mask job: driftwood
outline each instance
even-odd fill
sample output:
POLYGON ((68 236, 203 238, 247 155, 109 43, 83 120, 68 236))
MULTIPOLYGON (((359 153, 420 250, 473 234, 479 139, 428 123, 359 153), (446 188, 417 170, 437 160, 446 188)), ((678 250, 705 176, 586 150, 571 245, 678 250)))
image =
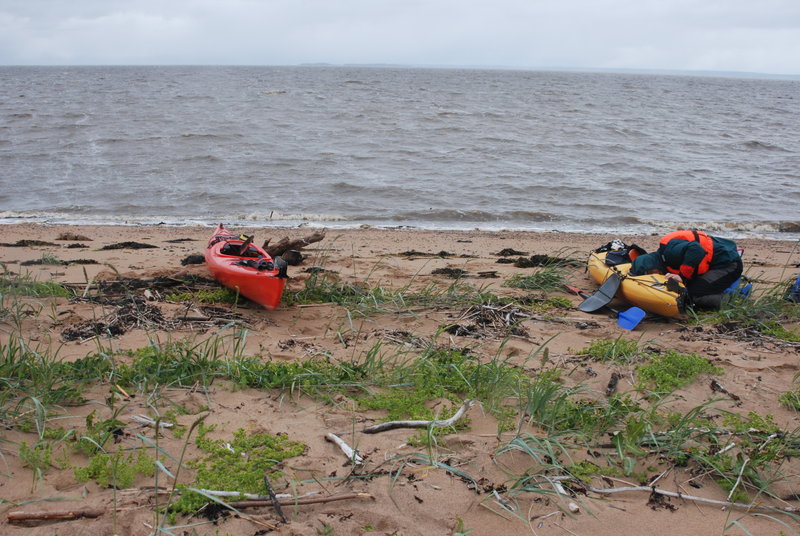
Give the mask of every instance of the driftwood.
POLYGON ((792 506, 780 507, 773 507, 762 505, 758 505, 732 502, 706 498, 675 492, 665 490, 654 487, 642 486, 637 486, 614 488, 597 488, 590 486, 584 486, 588 491, 599 494, 609 494, 629 492, 646 492, 657 495, 661 495, 696 502, 746 510, 753 510, 785 513, 790 514, 796 514, 800 509, 792 506))
POLYGON ((325 437, 327 441, 335 443, 342 451, 349 460, 355 465, 359 465, 363 464, 363 458, 343 440, 335 434, 331 433, 327 433, 325 437))
POLYGON ((284 524, 288 522, 286 517, 282 510, 280 502, 273 489, 269 481, 268 474, 264 473, 264 480, 272 505, 277 513, 281 520, 284 524))
MULTIPOLYGON (((130 420, 140 424, 144 426, 148 426, 154 428, 157 426, 157 422, 151 418, 143 415, 134 415, 130 417, 130 420)), ((158 425, 161 428, 170 428, 173 426, 171 423, 163 422, 158 422, 158 425)))
MULTIPOLYGON (((365 493, 347 493, 343 494, 324 497, 316 497, 300 498, 288 500, 282 500, 278 502, 282 506, 307 505, 332 502, 344 500, 359 499, 375 499, 372 495, 365 493)), ((226 504, 237 509, 252 507, 274 506, 273 500, 246 500, 244 501, 234 501, 226 504)))
POLYGON ((265 241, 263 247, 268 254, 273 258, 281 255, 290 250, 297 250, 307 246, 313 243, 318 242, 325 238, 325 234, 324 231, 317 231, 307 237, 293 240, 291 240, 286 236, 273 245, 269 245, 270 240, 265 241))
MULTIPOLYGON (((236 491, 228 491, 212 490, 200 488, 199 491, 205 494, 217 497, 243 497, 252 500, 268 500, 272 498, 269 495, 259 494, 253 494, 236 491)), ((318 493, 313 491, 297 497, 291 494, 276 494, 277 499, 289 499, 304 498, 318 493)))
POLYGON ((391 421, 368 427, 363 430, 363 433, 377 433, 389 430, 401 428, 410 428, 447 427, 451 426, 461 419, 472 404, 472 400, 466 400, 459 410, 451 418, 444 420, 420 420, 398 421, 391 421))
POLYGON ((96 518, 105 514, 105 508, 86 508, 82 509, 51 511, 35 511, 29 512, 21 511, 9 512, 7 515, 9 522, 19 522, 41 520, 72 520, 82 518, 96 518))

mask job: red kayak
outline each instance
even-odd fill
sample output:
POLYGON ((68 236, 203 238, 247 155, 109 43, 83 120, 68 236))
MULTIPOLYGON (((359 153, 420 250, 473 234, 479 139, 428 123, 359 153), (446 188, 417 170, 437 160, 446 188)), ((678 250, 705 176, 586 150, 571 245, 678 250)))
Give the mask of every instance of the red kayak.
POLYGON ((287 263, 279 257, 273 258, 262 248, 252 243, 253 236, 246 237, 233 234, 220 223, 210 238, 205 254, 205 261, 212 275, 218 282, 251 300, 269 309, 273 309, 279 304, 286 281, 287 263))

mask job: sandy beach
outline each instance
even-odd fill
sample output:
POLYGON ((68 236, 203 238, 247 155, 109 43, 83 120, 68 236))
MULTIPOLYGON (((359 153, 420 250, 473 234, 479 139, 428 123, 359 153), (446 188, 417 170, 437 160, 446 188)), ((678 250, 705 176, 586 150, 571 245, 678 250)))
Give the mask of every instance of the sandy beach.
MULTIPOLYGON (((21 342, 44 361, 79 362, 94 354, 113 371, 80 385, 80 397, 39 405, 20 393, 0 398, 0 533, 9 535, 152 534, 157 523, 177 534, 392 535, 561 535, 798 534, 800 523, 786 512, 800 505, 794 442, 799 416, 778 399, 795 388, 800 342, 690 318, 646 318, 632 331, 620 330, 611 314, 579 312, 580 298, 562 290, 538 291, 508 286, 510 280, 535 274, 541 266, 526 267, 519 259, 542 255, 579 262, 560 267, 568 282, 590 293, 596 289, 582 265, 588 252, 615 238, 653 250, 659 237, 550 233, 377 229, 325 230, 325 238, 302 249, 303 262, 290 268, 284 303, 271 312, 251 303, 204 303, 197 292, 218 290, 198 256, 202 254, 212 228, 147 226, 55 226, 23 224, 0 226, 0 257, 7 280, 55 281, 72 293, 65 298, 4 293, 0 310, 0 339, 6 364, 17 357, 21 342), (404 388, 379 379, 431 350, 468 355, 472 363, 502 364, 500 370, 530 378, 555 378, 570 400, 599 415, 613 400, 641 408, 611 427, 585 426, 597 436, 574 439, 570 428, 548 427, 535 419, 530 385, 515 379, 522 392, 499 393, 502 399, 473 399, 459 423, 436 434, 405 428, 365 434, 364 428, 394 419, 373 403, 378 395, 404 388), (205 436, 231 448, 238 429, 249 435, 270 434, 303 444, 298 454, 279 461, 270 480, 276 493, 326 500, 283 505, 284 523, 270 502, 211 514, 177 515, 164 521, 157 511, 172 500, 173 477, 192 488, 205 452, 197 442, 202 418, 205 436), (316 385, 301 373, 290 387, 260 389, 217 374, 207 382, 159 384, 151 377, 121 385, 114 367, 130 366, 148 350, 174 343, 201 350, 225 363, 242 358, 280 365, 293 362, 360 365, 367 375, 338 386, 316 385), (597 360, 584 351, 598 340, 629 340, 652 357, 672 351, 699 356, 715 367, 660 400, 642 388, 641 361, 597 360), (107 419, 119 421, 103 452, 145 452, 160 464, 153 473, 139 474, 124 488, 76 478, 76 468, 87 467, 91 456, 78 447, 94 423, 107 419), (704 421, 714 434, 700 433, 680 444, 689 462, 682 466, 660 448, 657 436, 680 425, 679 415, 700 415, 686 430, 693 435, 704 421), (301 297, 311 278, 324 278, 373 297, 354 305, 301 297), (88 510, 100 515, 72 520, 14 521, 16 513, 88 510), (719 483, 725 478, 697 461, 700 449, 708 459, 735 464, 718 472, 732 475, 732 491, 719 483), (364 462, 356 465, 325 435, 333 433, 358 451, 364 462), (647 415, 658 425, 641 433, 642 443, 623 442, 647 415), (596 468, 579 482, 559 469, 582 464, 596 468), (140 417, 162 418, 173 426, 157 435, 140 417), (724 504, 739 500, 774 509, 751 510, 724 504), (517 300, 485 308, 487 295, 517 300), (647 486, 701 500, 650 493, 647 486), (637 489, 608 493, 600 490, 626 487, 637 489), (52 453, 44 463, 33 454, 52 453), (770 480, 760 489, 748 482, 770 480)), ((758 293, 797 276, 800 256, 796 243, 744 239, 744 266, 758 293)), ((449 417, 465 403, 450 390, 423 401, 434 419, 449 417)), ((235 228, 260 242, 309 236, 316 230, 235 228)), ((787 333, 800 333, 796 313, 779 321, 787 333)), ((564 400, 537 398, 546 408, 564 400)))

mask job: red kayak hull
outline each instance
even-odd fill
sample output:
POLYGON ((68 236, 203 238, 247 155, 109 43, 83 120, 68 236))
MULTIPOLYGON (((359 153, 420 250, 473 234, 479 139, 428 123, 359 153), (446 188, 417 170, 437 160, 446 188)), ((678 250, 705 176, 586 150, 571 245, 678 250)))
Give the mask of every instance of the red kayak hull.
POLYGON ((269 309, 274 309, 279 304, 286 281, 285 275, 281 274, 276 261, 262 248, 254 244, 250 243, 247 255, 230 254, 229 249, 237 249, 245 243, 239 236, 232 233, 219 224, 212 234, 204 255, 207 266, 214 279, 224 286, 269 309), (270 269, 261 269, 243 264, 249 262, 254 265, 254 261, 265 261, 274 267, 270 269))

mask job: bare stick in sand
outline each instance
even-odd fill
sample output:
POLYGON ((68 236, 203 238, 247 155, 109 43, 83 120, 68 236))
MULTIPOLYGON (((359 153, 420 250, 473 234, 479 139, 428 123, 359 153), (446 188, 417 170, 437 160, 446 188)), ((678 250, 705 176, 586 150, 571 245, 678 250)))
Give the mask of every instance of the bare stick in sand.
POLYGON ((335 443, 342 451, 349 460, 355 465, 359 465, 363 464, 363 458, 343 440, 336 435, 332 433, 328 433, 325 437, 327 441, 335 443))
POLYGON ((284 524, 287 523, 287 519, 282 510, 281 505, 269 481, 268 475, 265 472, 264 477, 264 481, 272 504, 277 513, 284 524))
MULTIPOLYGON (((360 499, 375 499, 372 495, 365 493, 348 493, 344 494, 336 495, 325 497, 311 497, 280 501, 281 506, 307 505, 312 504, 326 503, 345 500, 360 499)), ((236 501, 228 503, 229 506, 239 509, 240 508, 273 506, 273 502, 262 500, 250 500, 248 501, 236 501)))
POLYGON ((26 512, 22 511, 10 512, 7 515, 9 522, 19 522, 35 520, 72 520, 82 518, 96 518, 102 516, 105 512, 105 508, 87 508, 85 509, 66 510, 54 511, 40 511, 26 512))
POLYGON ((472 404, 472 400, 466 400, 459 410, 451 418, 444 420, 419 420, 397 421, 391 421, 368 427, 363 430, 363 433, 367 433, 371 434, 401 428, 426 428, 431 427, 433 428, 453 426, 459 419, 461 419, 472 404))
POLYGON ((773 507, 761 505, 754 505, 718 500, 684 494, 677 492, 673 492, 653 487, 643 486, 638 486, 602 489, 590 486, 586 486, 586 490, 600 494, 609 494, 629 492, 644 492, 708 504, 750 510, 756 510, 794 514, 800 511, 800 509, 791 506, 781 507, 773 507))
MULTIPOLYGON (((157 426, 157 421, 153 420, 153 419, 143 415, 134 415, 130 417, 130 420, 138 423, 144 426, 148 426, 154 428, 157 426)), ((162 422, 158 422, 158 427, 163 428, 171 428, 173 425, 170 423, 162 422)))

